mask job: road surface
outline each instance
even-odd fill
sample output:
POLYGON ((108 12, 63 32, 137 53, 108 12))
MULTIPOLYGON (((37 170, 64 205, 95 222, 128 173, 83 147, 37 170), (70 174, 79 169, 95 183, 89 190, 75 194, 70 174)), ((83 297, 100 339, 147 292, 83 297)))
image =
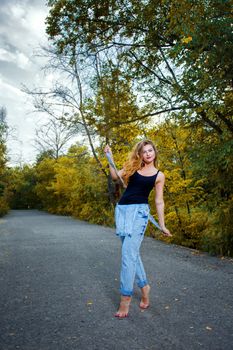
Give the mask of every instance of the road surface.
POLYGON ((109 349, 146 350, 194 350, 198 349, 225 350, 233 350, 233 259, 222 259, 174 245, 171 245, 146 237, 141 248, 142 256, 151 285, 151 307, 143 312, 139 308, 140 292, 136 286, 128 319, 119 320, 113 316, 118 307, 119 295, 120 243, 113 229, 87 223, 67 217, 57 216, 34 210, 16 210, 0 220, 0 350, 16 349, 29 350, 101 350, 109 349))

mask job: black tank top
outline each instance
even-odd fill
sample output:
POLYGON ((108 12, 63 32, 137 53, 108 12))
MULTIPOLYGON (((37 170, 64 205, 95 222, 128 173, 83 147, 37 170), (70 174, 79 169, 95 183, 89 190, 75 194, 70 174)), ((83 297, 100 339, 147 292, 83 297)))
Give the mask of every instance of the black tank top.
POLYGON ((154 175, 150 176, 146 176, 140 175, 137 171, 131 176, 130 176, 128 185, 120 200, 118 204, 120 205, 131 204, 144 204, 144 203, 148 204, 148 199, 149 195, 155 184, 156 179, 159 172, 159 169, 158 172, 154 175))

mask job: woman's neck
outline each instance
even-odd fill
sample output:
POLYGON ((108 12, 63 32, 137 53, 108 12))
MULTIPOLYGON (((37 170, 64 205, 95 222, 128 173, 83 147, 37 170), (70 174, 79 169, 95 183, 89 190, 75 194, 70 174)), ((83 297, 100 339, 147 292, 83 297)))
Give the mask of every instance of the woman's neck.
POLYGON ((150 162, 152 163, 144 163, 144 165, 141 169, 149 170, 154 169, 155 169, 154 162, 150 162))
POLYGON ((154 162, 152 162, 150 163, 148 165, 148 163, 143 166, 139 171, 138 169, 139 174, 146 176, 150 176, 155 174, 156 169, 154 165, 154 162))

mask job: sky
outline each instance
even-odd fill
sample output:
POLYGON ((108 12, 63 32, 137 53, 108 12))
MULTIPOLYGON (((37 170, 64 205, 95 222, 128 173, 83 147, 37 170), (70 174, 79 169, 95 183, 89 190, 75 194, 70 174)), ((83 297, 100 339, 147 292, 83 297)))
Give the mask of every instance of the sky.
POLYGON ((7 143, 10 160, 10 165, 21 165, 24 163, 34 163, 36 156, 36 151, 33 145, 34 134, 34 130, 45 116, 35 113, 31 98, 21 91, 24 84, 29 88, 43 86, 50 81, 51 76, 45 76, 41 68, 46 63, 34 55, 41 45, 46 45, 47 41, 45 30, 45 19, 48 13, 48 9, 46 6, 46 1, 40 0, 1 0, 0 13, 0 107, 4 106, 7 110, 7 123, 13 131, 10 134, 7 143))

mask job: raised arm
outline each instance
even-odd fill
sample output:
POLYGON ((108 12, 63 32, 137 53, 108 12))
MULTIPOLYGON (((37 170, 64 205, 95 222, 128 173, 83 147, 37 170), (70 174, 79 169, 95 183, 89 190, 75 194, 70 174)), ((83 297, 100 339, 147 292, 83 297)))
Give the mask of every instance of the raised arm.
MULTIPOLYGON (((119 177, 121 178, 123 174, 123 169, 117 171, 117 175, 115 169, 110 165, 112 164, 109 164, 109 168, 112 179, 116 181, 119 177)), ((113 157, 111 149, 109 145, 106 145, 104 149, 104 152, 107 153, 107 152, 111 154, 112 160, 113 158, 113 157)))
POLYGON ((155 186, 155 203, 158 216, 159 223, 161 227, 164 234, 164 235, 168 236, 172 236, 169 230, 165 227, 164 214, 164 205, 163 192, 165 181, 165 177, 163 173, 161 172, 159 172, 155 186))

